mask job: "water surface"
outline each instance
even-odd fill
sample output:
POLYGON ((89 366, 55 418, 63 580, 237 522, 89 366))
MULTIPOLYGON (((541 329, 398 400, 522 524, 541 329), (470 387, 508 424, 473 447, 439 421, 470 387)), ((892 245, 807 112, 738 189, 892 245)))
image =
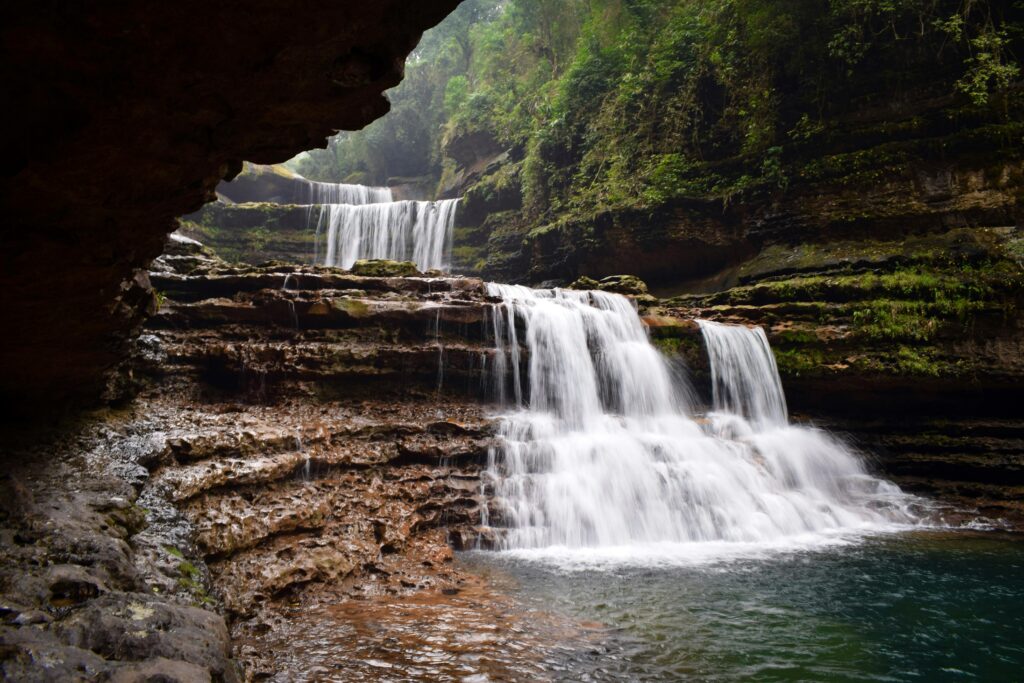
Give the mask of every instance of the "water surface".
POLYGON ((461 558, 469 569, 493 578, 526 608, 543 609, 601 629, 601 645, 575 649, 566 670, 549 674, 550 680, 871 681, 1024 681, 1024 542, 1008 534, 922 531, 871 537, 855 542, 759 553, 716 560, 714 553, 681 555, 647 553, 635 561, 607 552, 595 556, 575 551, 468 553, 461 558))

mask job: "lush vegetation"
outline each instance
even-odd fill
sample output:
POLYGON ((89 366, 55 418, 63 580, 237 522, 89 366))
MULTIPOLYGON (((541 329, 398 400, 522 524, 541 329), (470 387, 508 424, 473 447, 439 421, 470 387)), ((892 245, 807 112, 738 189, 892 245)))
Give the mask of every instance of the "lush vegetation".
MULTIPOLYGON (((300 173, 316 178, 382 183, 395 176, 451 176, 457 163, 454 151, 461 139, 487 140, 511 152, 527 218, 536 226, 568 213, 588 213, 628 205, 653 205, 688 196, 733 197, 739 193, 785 187, 795 174, 815 176, 835 172, 832 166, 866 164, 852 152, 807 164, 794 164, 806 151, 850 130, 843 116, 879 94, 932 88, 931 97, 949 97, 963 116, 986 116, 998 121, 1021 74, 1015 50, 1021 43, 1022 3, 981 0, 677 0, 468 0, 442 25, 428 33, 409 66, 407 80, 392 92, 393 113, 363 131, 338 135, 324 153, 313 153, 297 162, 300 173)), ((897 142, 914 131, 892 129, 885 133, 897 142)), ((911 117, 905 128, 934 125, 911 117)))
POLYGON ((329 139, 326 149, 300 155, 288 165, 303 176, 316 180, 383 185, 393 178, 440 177, 442 163, 439 133, 450 115, 461 103, 459 93, 468 90, 467 75, 470 69, 473 51, 471 39, 475 25, 495 20, 501 13, 500 3, 493 0, 464 0, 442 25, 426 33, 406 64, 406 76, 402 83, 387 93, 392 104, 390 113, 361 131, 340 133, 329 139))

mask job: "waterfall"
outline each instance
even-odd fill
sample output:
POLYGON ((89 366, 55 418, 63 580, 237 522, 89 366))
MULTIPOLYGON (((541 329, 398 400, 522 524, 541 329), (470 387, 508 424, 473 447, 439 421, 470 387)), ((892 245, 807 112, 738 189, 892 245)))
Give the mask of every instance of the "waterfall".
POLYGON ((358 205, 391 202, 393 198, 390 188, 384 187, 375 187, 352 184, 319 182, 302 179, 305 181, 297 191, 296 203, 312 205, 326 205, 335 204, 358 205))
MULTIPOLYGON (((895 485, 868 475, 860 458, 823 430, 789 425, 779 381, 764 332, 703 323, 716 383, 716 410, 700 421, 691 417, 679 379, 665 357, 649 343, 646 329, 630 301, 616 294, 489 284, 488 293, 503 300, 489 322, 496 346, 494 367, 516 380, 525 361, 527 385, 514 391, 514 410, 502 417, 499 446, 491 451, 487 477, 493 496, 492 522, 506 527, 497 535, 506 549, 575 548, 665 547, 686 548, 697 542, 769 543, 814 534, 872 528, 915 521, 906 496, 895 485)), ((509 378, 494 380, 508 394, 509 378)))
POLYGON ((364 204, 332 203, 322 205, 316 229, 318 245, 322 234, 326 240, 324 265, 350 268, 356 260, 369 258, 413 261, 420 270, 443 269, 449 264, 455 211, 458 199, 434 201, 404 201, 364 204))
POLYGON ((340 183, 325 183, 303 179, 296 192, 296 203, 309 206, 309 222, 316 230, 314 262, 348 269, 359 259, 412 260, 420 271, 446 268, 449 264, 452 245, 452 232, 458 199, 431 201, 395 200, 390 188, 340 183))
POLYGON ((715 410, 740 415, 759 425, 784 425, 788 419, 786 402, 774 357, 763 329, 698 320, 707 350, 712 378, 713 404, 715 410))

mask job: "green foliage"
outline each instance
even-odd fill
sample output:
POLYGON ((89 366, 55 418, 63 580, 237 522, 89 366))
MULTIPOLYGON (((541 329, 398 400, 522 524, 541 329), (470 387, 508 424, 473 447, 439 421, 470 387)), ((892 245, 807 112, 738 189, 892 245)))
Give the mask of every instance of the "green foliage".
POLYGON ((932 353, 924 349, 918 349, 906 346, 899 346, 896 355, 896 365, 899 371, 904 374, 920 376, 939 376, 941 372, 940 365, 934 361, 932 353))
POLYGON ((880 299, 869 302, 861 308, 853 312, 853 323, 859 334, 869 339, 883 339, 927 341, 934 335, 938 322, 933 318, 928 316, 926 306, 921 302, 880 299))
POLYGON ((184 556, 183 552, 179 549, 173 546, 164 546, 165 551, 174 557, 180 560, 184 560, 184 556))
POLYGON ((449 79, 445 87, 444 104, 445 113, 450 115, 459 110, 466 102, 469 96, 469 85, 468 80, 465 75, 460 74, 449 79))
POLYGON ((607 209, 650 206, 695 198, 716 198, 728 202, 748 193, 784 193, 795 179, 846 178, 849 183, 871 180, 879 165, 899 166, 922 150, 899 147, 838 147, 819 160, 821 149, 860 105, 927 82, 959 96, 964 106, 982 107, 993 117, 1020 78, 1019 55, 1022 37, 1015 10, 993 0, 772 0, 467 0, 440 26, 427 33, 408 66, 406 80, 390 93, 393 113, 357 133, 343 133, 330 140, 327 150, 308 154, 296 162, 301 174, 316 178, 381 183, 393 176, 453 177, 457 162, 447 156, 463 140, 490 140, 522 166, 517 178, 526 219, 536 224, 554 223, 564 216, 579 221, 607 209))
POLYGON ((989 29, 970 39, 972 54, 966 59, 967 71, 956 83, 957 90, 970 97, 974 103, 981 106, 987 104, 992 94, 1007 90, 1020 74, 1020 68, 1016 63, 1008 60, 1009 39, 1006 30, 989 29))
POLYGON ((474 49, 470 39, 473 26, 492 18, 500 3, 496 0, 465 0, 443 23, 426 33, 407 63, 405 80, 387 93, 391 103, 391 112, 360 131, 340 133, 328 139, 325 149, 305 153, 288 162, 288 166, 303 176, 320 181, 384 184, 392 177, 440 176, 442 163, 439 145, 442 122, 465 106, 471 90, 468 72, 474 49))

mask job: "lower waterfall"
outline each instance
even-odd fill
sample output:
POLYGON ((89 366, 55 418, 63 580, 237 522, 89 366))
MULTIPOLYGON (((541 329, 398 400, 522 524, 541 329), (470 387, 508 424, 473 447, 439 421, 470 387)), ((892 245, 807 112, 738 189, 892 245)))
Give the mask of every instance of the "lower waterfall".
POLYGON ((520 286, 489 284, 489 295, 499 298, 492 329, 497 347, 493 372, 497 395, 505 395, 516 408, 505 416, 500 427, 500 447, 492 448, 485 487, 494 494, 489 520, 496 525, 496 545, 503 549, 661 547, 690 547, 699 542, 768 544, 838 532, 872 529, 916 522, 914 500, 893 484, 868 474, 860 457, 823 430, 789 424, 777 370, 764 331, 701 321, 714 382, 715 408, 703 418, 695 418, 684 388, 687 381, 649 341, 646 329, 629 299, 600 291, 535 290, 520 286))

